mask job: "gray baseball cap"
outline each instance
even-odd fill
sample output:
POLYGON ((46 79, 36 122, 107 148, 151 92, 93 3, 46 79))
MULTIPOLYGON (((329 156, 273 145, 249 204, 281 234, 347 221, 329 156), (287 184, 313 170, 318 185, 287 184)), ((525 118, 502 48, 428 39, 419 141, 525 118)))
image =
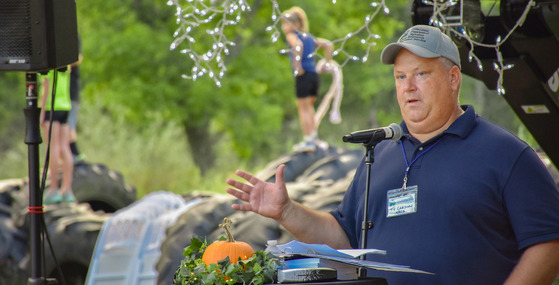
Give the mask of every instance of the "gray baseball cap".
POLYGON ((381 61, 385 64, 393 64, 396 56, 400 49, 404 48, 410 51, 420 57, 427 58, 444 57, 450 60, 460 68, 461 68, 459 51, 457 47, 451 39, 437 28, 432 26, 422 25, 417 25, 410 28, 399 38, 398 42, 387 45, 381 53, 381 61))

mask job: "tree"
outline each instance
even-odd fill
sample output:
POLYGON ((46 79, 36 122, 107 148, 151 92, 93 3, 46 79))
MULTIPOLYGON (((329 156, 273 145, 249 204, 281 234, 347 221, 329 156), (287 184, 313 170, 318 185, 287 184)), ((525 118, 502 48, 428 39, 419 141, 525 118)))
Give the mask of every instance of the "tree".
MULTIPOLYGON (((277 52, 286 47, 283 42, 272 43, 265 27, 271 24, 272 2, 257 0, 251 3, 252 10, 245 14, 241 22, 226 33, 235 39, 236 45, 227 59, 228 70, 219 89, 208 77, 194 81, 182 79, 179 75, 190 71, 188 59, 176 51, 169 51, 172 33, 176 28, 174 12, 161 1, 140 0, 134 1, 127 0, 116 2, 78 2, 78 23, 83 42, 84 61, 82 70, 86 88, 83 94, 93 100, 102 100, 110 116, 128 121, 133 126, 138 127, 155 114, 181 123, 187 135, 194 159, 203 173, 213 166, 215 155, 213 147, 220 139, 230 138, 235 152, 245 159, 255 158, 255 154, 285 152, 286 142, 298 140, 300 130, 293 131, 297 117, 294 105, 293 80, 290 76, 290 66, 286 56, 277 52)), ((346 96, 349 103, 367 107, 374 98, 390 91, 392 87, 386 79, 390 74, 390 69, 377 64, 378 52, 403 24, 395 18, 382 15, 368 28, 382 36, 370 55, 371 61, 365 64, 350 61, 346 66, 346 96)), ((280 9, 285 9, 293 5, 300 5, 309 12, 312 33, 321 37, 340 38, 362 26, 370 4, 359 0, 346 1, 342 4, 326 4, 320 0, 302 2, 294 1, 282 1, 280 9)), ((354 42, 348 42, 344 48, 353 54, 364 50, 357 37, 354 42)), ((408 2, 399 0, 390 2, 397 11, 408 2)), ((202 39, 197 42, 200 46, 212 44, 202 39)), ((206 31, 196 31, 195 36, 200 36, 206 31)), ((336 59, 343 62, 344 57, 336 59)))

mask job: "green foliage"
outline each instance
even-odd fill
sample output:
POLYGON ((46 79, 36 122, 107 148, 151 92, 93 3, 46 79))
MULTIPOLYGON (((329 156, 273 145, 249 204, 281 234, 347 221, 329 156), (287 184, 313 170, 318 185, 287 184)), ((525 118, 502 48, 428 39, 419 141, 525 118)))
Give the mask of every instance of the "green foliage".
POLYGON ((28 167, 27 146, 24 142, 26 126, 25 124, 26 120, 23 111, 26 106, 25 73, 21 72, 0 72, 0 86, 2 86, 0 93, 0 141, 0 179, 15 178, 19 178, 27 176, 28 167))
POLYGON ((0 86, 2 86, 2 90, 0 93, 0 99, 2 103, 0 107, 0 132, 2 139, 0 142, 0 153, 8 148, 11 143, 23 143, 23 135, 17 136, 18 131, 24 128, 24 115, 22 111, 25 106, 26 99, 25 82, 25 73, 9 72, 0 72, 0 86))
MULTIPOLYGON (((282 41, 273 44, 264 28, 272 23, 270 18, 272 9, 270 1, 254 1, 252 12, 246 13, 240 24, 226 31, 228 36, 237 43, 227 60, 228 68, 220 89, 207 78, 194 81, 181 79, 180 74, 190 72, 190 64, 186 57, 175 51, 169 51, 172 33, 176 27, 174 19, 161 3, 147 0, 129 3, 103 2, 83 2, 78 5, 80 26, 84 47, 83 75, 88 79, 84 95, 101 102, 107 111, 136 125, 142 125, 154 112, 167 119, 195 126, 202 126, 210 122, 216 127, 213 131, 227 134, 232 140, 235 153, 243 159, 251 159, 258 156, 283 152, 291 146, 277 144, 277 135, 284 132, 286 126, 296 125, 288 130, 286 142, 293 142, 300 139, 295 102, 293 81, 287 56, 278 53, 286 44, 282 41), (154 14, 148 16, 150 8, 154 10, 154 14)), ((303 3, 296 1, 282 1, 280 9, 286 9, 293 5, 299 5, 308 10, 312 33, 317 36, 331 39, 342 37, 363 25, 365 15, 371 11, 370 3, 354 0, 343 5, 324 5, 323 1, 316 0, 303 3)), ((367 103, 382 90, 390 90, 390 83, 385 77, 391 76, 389 67, 363 69, 345 78, 358 77, 347 85, 345 98, 350 98, 352 105, 367 103)), ((369 56, 375 63, 379 50, 402 25, 397 19, 380 14, 370 29, 383 37, 369 56)), ((206 31, 193 31, 192 36, 198 39, 196 45, 202 50, 211 44, 203 35, 206 31)), ((364 48, 357 37, 344 46, 352 53, 363 53, 364 48)), ((401 0, 390 4, 397 7, 405 2, 401 0)), ((358 66, 362 63, 351 63, 346 66, 358 66)), ((341 55, 340 62, 346 59, 341 55)))
POLYGON ((193 237, 189 246, 184 249, 184 258, 181 263, 175 274, 175 284, 190 285, 214 284, 218 285, 229 284, 258 284, 271 283, 276 280, 276 269, 279 264, 279 259, 273 255, 262 251, 256 251, 253 256, 245 260, 239 260, 236 264, 231 264, 228 257, 217 264, 211 264, 207 267, 201 259, 208 246, 207 240, 203 241, 197 237, 193 237))

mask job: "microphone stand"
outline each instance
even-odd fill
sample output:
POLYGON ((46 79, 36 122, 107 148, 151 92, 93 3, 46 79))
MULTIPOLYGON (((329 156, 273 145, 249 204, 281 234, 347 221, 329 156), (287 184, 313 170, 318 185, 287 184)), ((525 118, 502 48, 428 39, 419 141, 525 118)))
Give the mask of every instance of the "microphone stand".
MULTIPOLYGON (((373 151, 376 145, 385 139, 391 139, 394 141, 400 140, 403 132, 400 126, 392 122, 389 127, 385 128, 362 131, 354 132, 347 135, 342 138, 344 142, 361 143, 365 146, 366 150, 365 158, 366 170, 367 171, 366 175, 365 196, 364 200, 363 219, 361 227, 362 231, 360 248, 366 250, 367 246, 368 231, 373 228, 374 225, 372 221, 368 220, 370 186, 372 165, 374 161, 374 153, 373 151), (365 141, 369 135, 370 137, 368 142, 365 141)), ((358 274, 359 278, 365 278, 367 269, 363 267, 359 267, 359 272, 358 274)), ((366 255, 364 254, 359 257, 362 261, 366 260, 366 255)))
MULTIPOLYGON (((364 208, 362 226, 362 238, 360 246, 362 250, 367 248, 367 244, 368 230, 372 229, 374 225, 372 221, 368 220, 369 204, 370 185, 371 175, 371 171, 372 165, 374 161, 374 154, 373 150, 378 143, 382 141, 382 139, 375 139, 374 135, 369 142, 363 144, 366 150, 365 159, 365 163, 367 168, 366 183, 364 203, 364 208)), ((367 269, 361 266, 359 269, 359 274, 358 274, 360 278, 365 278, 366 276, 367 269)), ((365 254, 360 257, 361 261, 367 259, 365 254)))

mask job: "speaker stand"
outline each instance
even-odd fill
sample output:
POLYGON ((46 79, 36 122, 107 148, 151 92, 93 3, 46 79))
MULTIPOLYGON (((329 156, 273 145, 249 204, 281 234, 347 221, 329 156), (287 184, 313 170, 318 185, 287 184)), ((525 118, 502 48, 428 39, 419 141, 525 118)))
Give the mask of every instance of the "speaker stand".
POLYGON ((38 107, 37 74, 29 72, 26 75, 26 106, 24 110, 26 121, 26 129, 25 142, 28 146, 28 173, 29 203, 28 212, 30 216, 30 233, 31 275, 27 282, 30 285, 55 284, 43 277, 41 263, 43 250, 41 237, 42 231, 42 221, 44 212, 42 202, 42 195, 40 187, 39 166, 39 146, 42 142, 40 130, 40 108, 38 107))

